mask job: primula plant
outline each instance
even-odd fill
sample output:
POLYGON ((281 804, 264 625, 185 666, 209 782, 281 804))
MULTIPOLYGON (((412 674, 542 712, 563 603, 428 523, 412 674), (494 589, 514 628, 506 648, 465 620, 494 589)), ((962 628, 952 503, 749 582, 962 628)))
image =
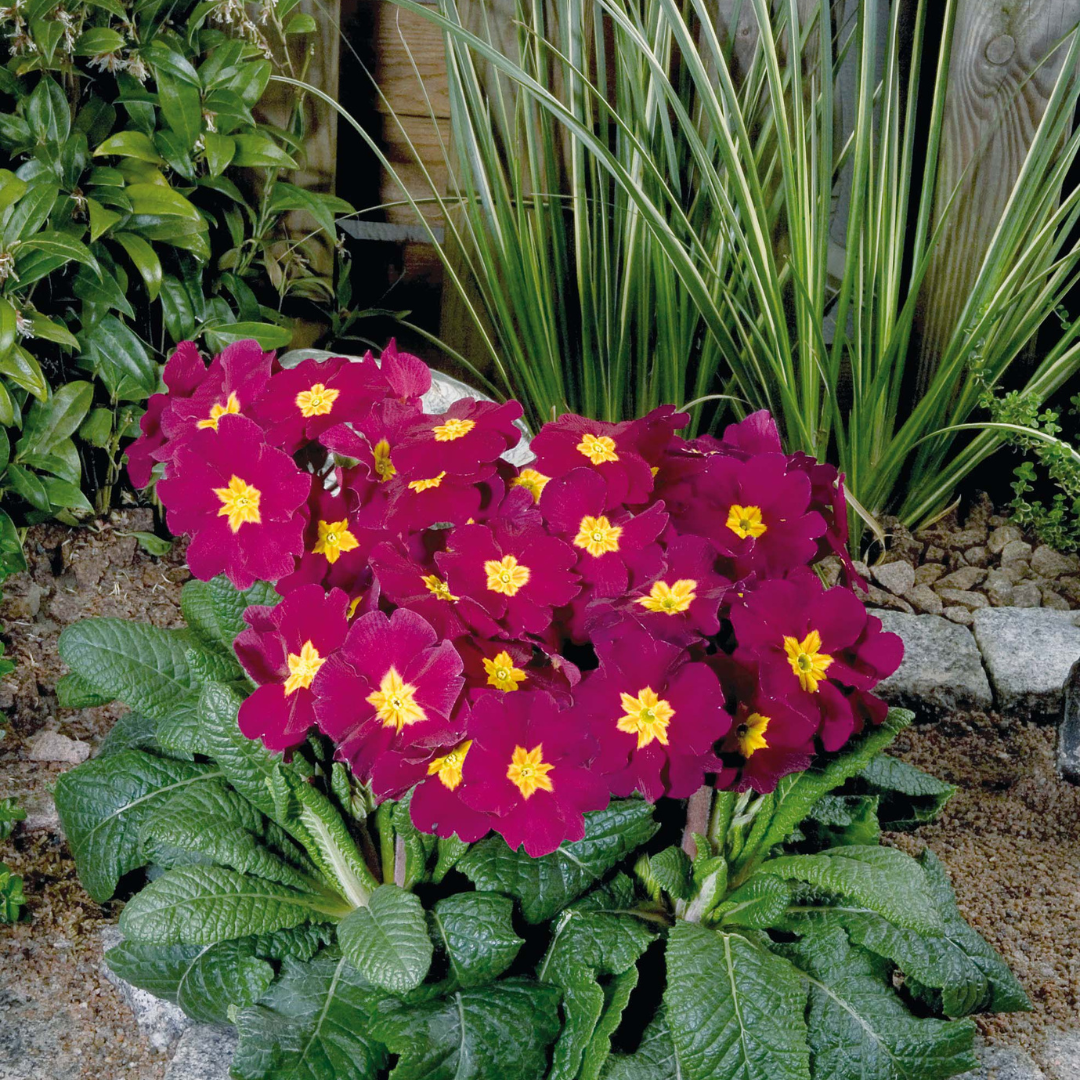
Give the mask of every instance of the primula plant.
POLYGON ((64 631, 62 704, 83 705, 121 698, 131 707, 96 758, 60 778, 56 800, 87 891, 101 903, 122 891, 124 942, 107 954, 113 970, 205 1021, 234 1022, 240 1034, 235 1078, 675 1078, 935 1080, 973 1068, 971 1012, 1026 1008, 1025 994, 993 950, 962 920, 940 862, 879 845, 881 828, 908 828, 934 815, 951 789, 881 753, 911 716, 886 709, 872 689, 900 663, 901 646, 843 585, 827 589, 812 568, 828 552, 845 559, 845 499, 837 470, 782 450, 772 419, 759 412, 716 437, 680 438, 687 416, 668 406, 622 424, 565 415, 535 433, 529 462, 520 466, 520 406, 466 399, 433 416, 421 404, 432 377, 422 362, 398 350, 283 369, 254 342, 243 342, 206 364, 192 346, 175 353, 129 457, 136 484, 155 476, 172 530, 191 534, 183 630, 94 618, 64 631))

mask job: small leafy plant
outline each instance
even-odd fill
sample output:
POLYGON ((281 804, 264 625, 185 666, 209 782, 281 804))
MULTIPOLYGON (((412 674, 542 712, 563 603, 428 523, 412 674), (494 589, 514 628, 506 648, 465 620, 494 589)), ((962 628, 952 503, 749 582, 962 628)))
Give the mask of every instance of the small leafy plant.
POLYGON ((1026 996, 997 954, 963 921, 942 867, 928 851, 918 861, 880 842, 882 828, 911 828, 937 814, 952 789, 881 753, 912 716, 885 708, 871 690, 899 664, 901 649, 844 585, 826 590, 810 568, 823 553, 845 550, 843 489, 835 469, 782 451, 771 419, 759 413, 714 439, 677 436, 687 417, 668 407, 622 425, 565 415, 536 433, 529 465, 510 465, 521 407, 467 399, 434 416, 420 402, 432 379, 424 364, 390 347, 380 357, 280 367, 254 343, 240 343, 207 365, 190 349, 173 356, 132 458, 145 476, 164 466, 157 488, 174 530, 192 533, 182 605, 188 628, 172 630, 92 618, 63 632, 60 704, 76 707, 120 698, 130 706, 96 758, 59 778, 56 801, 85 887, 98 902, 134 891, 119 920, 126 940, 107 955, 116 972, 206 1021, 235 1023, 241 1037, 231 1071, 236 1078, 664 1078, 936 1080, 973 1068, 971 1012, 1027 1008, 1026 996))

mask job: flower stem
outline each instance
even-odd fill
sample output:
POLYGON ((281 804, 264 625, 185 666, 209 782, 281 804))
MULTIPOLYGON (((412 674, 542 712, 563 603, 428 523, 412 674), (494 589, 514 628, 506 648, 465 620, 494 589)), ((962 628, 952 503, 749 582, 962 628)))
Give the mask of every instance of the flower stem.
POLYGON ((687 803, 686 822, 682 839, 682 849, 692 860, 698 852, 694 839, 694 833, 705 835, 708 829, 712 802, 713 791, 712 787, 706 784, 697 790, 690 798, 687 803))

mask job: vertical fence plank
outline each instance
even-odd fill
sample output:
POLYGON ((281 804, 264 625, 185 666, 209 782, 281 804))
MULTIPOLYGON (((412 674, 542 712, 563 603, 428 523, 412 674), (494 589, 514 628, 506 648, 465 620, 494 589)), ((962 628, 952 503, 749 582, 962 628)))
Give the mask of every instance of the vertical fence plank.
POLYGON ((936 211, 940 216, 952 192, 960 185, 924 287, 920 313, 919 389, 927 386, 945 345, 954 331, 1017 178, 1064 59, 1065 47, 1055 48, 1080 19, 1080 0, 960 0, 951 56, 940 169, 935 193, 936 211))

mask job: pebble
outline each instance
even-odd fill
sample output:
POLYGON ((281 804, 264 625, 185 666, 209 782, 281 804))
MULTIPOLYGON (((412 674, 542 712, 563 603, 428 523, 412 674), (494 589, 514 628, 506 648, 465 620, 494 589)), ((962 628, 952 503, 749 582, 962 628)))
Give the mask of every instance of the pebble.
POLYGON ((1020 539, 1009 541, 1001 551, 1001 565, 1006 566, 1021 562, 1028 563, 1032 554, 1032 546, 1020 539))
POLYGON ((1023 533, 1018 527, 1011 525, 1004 525, 993 529, 989 536, 987 548, 990 553, 996 555, 1001 554, 1009 543, 1022 540, 1023 533))
POLYGON ((989 572, 983 586, 984 591, 993 606, 997 607, 1010 606, 1013 602, 1013 595, 1014 585, 1009 575, 998 569, 994 569, 989 572))
POLYGON ((944 559, 945 555, 944 549, 935 545, 931 545, 926 548, 925 557, 927 562, 936 562, 944 559))
POLYGON ((994 690, 998 711, 1039 719, 1057 720, 1062 709, 1064 685, 1074 664, 1080 656, 1080 628, 1076 624, 1078 617, 1075 613, 1013 608, 988 608, 975 613, 974 634, 994 690))
POLYGON ((1071 607, 1068 601, 1058 593, 1051 589, 1044 586, 1040 589, 1043 607, 1051 610, 1070 611, 1071 607))
POLYGON ((986 567, 990 560, 990 554, 988 550, 985 546, 978 546, 964 551, 964 557, 969 565, 975 567, 986 567))
POLYGON ((973 625, 974 618, 972 611, 966 607, 960 606, 945 607, 942 613, 945 618, 955 623, 965 627, 973 625))
POLYGON ((939 592, 943 589, 951 589, 965 591, 969 590, 980 584, 987 576, 986 570, 972 566, 968 566, 954 571, 942 578, 934 586, 939 592))
POLYGON ((874 579, 882 586, 896 596, 904 596, 915 584, 915 569, 910 563, 903 561, 893 561, 873 566, 872 572, 874 579))
POLYGON ((1058 552, 1047 545, 1040 545, 1033 553, 1031 559, 1031 566, 1033 571, 1045 578, 1055 579, 1063 575, 1075 572, 1077 568, 1076 559, 1058 552))
POLYGON ((942 565, 938 563, 925 563, 915 568, 915 575, 916 585, 932 585, 944 575, 946 568, 942 565))
POLYGON ((62 831, 58 813, 53 798, 47 792, 39 795, 32 795, 25 798, 23 805, 26 811, 26 817, 21 824, 22 830, 27 833, 45 832, 55 835, 60 835, 62 831))
POLYGON ((902 611, 910 614, 914 612, 912 605, 906 600, 883 590, 870 583, 866 592, 856 589, 856 595, 870 604, 882 608, 902 611))
POLYGON ((948 605, 958 605, 971 610, 988 607, 990 602, 985 595, 960 589, 948 588, 942 588, 939 583, 936 590, 943 601, 948 605))
POLYGON ((71 739, 57 732, 45 731, 33 737, 28 744, 27 753, 30 760, 42 762, 58 762, 70 764, 80 764, 88 759, 91 747, 86 743, 71 739))
POLYGON ((1013 588, 1013 601, 1012 606, 1018 608, 1039 608, 1042 604, 1042 595, 1037 585, 1033 582, 1021 582, 1013 588))
POLYGON ((911 589, 905 594, 905 598, 919 611, 930 614, 939 615, 943 609, 943 602, 936 592, 928 585, 920 584, 911 589))

